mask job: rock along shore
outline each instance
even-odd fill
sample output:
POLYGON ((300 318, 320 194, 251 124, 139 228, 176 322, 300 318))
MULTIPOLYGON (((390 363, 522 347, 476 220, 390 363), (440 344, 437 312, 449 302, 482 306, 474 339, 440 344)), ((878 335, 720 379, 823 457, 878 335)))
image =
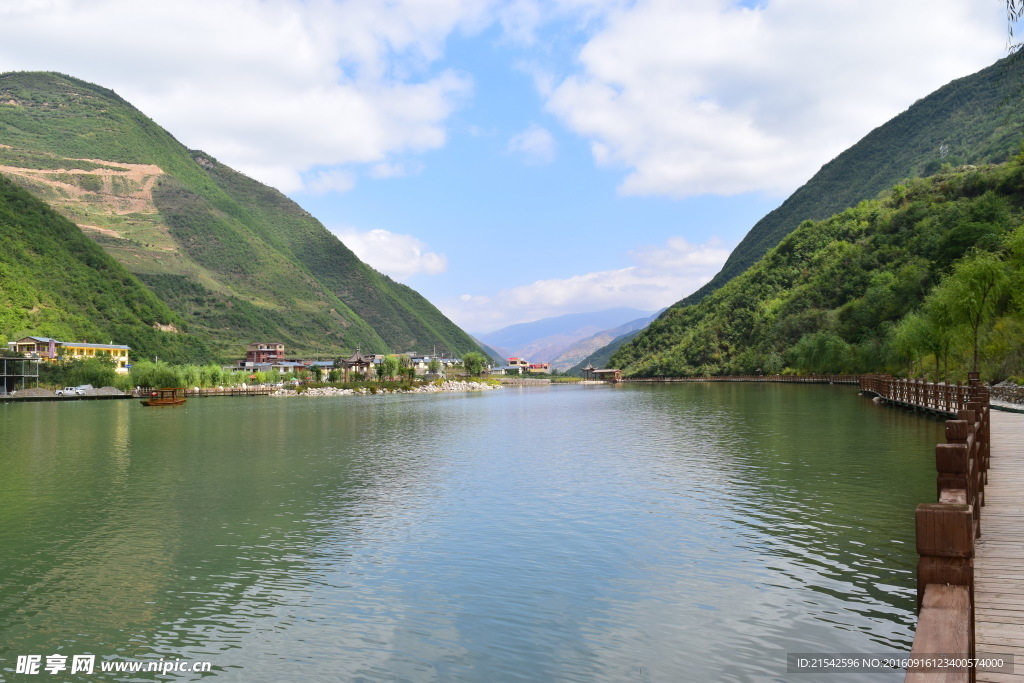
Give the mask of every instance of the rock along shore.
MULTIPOLYGON (((400 390, 378 389, 375 394, 404 394, 427 393, 479 391, 497 389, 501 386, 491 385, 483 382, 461 381, 446 381, 441 384, 428 384, 407 390, 400 390)), ((332 387, 317 387, 307 389, 300 393, 291 389, 280 389, 268 395, 272 397, 285 397, 308 396, 314 397, 333 396, 368 395, 375 393, 366 388, 357 389, 340 389, 332 387)))

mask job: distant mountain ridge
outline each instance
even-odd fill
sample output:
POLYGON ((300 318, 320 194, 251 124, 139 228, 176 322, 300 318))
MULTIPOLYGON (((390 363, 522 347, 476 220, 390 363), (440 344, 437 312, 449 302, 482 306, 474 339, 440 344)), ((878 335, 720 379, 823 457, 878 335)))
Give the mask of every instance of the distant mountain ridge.
POLYGON ((659 311, 648 316, 630 321, 617 327, 599 332, 592 336, 579 341, 563 351, 559 356, 552 361, 552 368, 564 372, 572 372, 585 366, 587 361, 594 353, 625 336, 639 331, 651 323, 662 312, 659 311))
POLYGON ((599 332, 621 325, 627 321, 651 315, 650 311, 623 307, 590 313, 574 313, 510 326, 488 333, 474 336, 506 357, 523 357, 534 363, 551 362, 576 343, 599 332))
MULTIPOLYGON (((479 349, 470 337, 415 291, 368 267, 312 216, 281 193, 236 172, 205 153, 189 149, 111 90, 66 76, 50 73, 0 73, 0 172, 60 212, 136 276, 222 359, 239 357, 247 343, 264 340, 284 343, 289 354, 341 355, 359 346, 365 352, 437 350, 456 355, 479 349)), ((0 334, 15 335, 45 329, 0 329, 0 334)))

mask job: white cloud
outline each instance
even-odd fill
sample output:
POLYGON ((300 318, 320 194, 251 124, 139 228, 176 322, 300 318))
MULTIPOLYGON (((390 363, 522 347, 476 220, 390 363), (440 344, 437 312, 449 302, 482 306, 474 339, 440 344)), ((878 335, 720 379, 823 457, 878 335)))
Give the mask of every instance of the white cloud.
MULTIPOLYGON (((590 140, 596 162, 627 171, 621 192, 678 196, 760 190, 785 194, 808 178, 820 165, 916 99, 958 75, 964 75, 993 61, 1006 43, 1002 3, 971 0, 770 0, 750 9, 729 0, 308 0, 138 2, 134 0, 0 0, 0 70, 59 70, 114 89, 187 144, 284 191, 294 191, 319 178, 310 169, 348 171, 365 164, 373 178, 413 173, 393 160, 443 147, 452 113, 472 94, 473 84, 466 72, 440 67, 450 37, 500 25, 506 40, 531 48, 527 66, 548 106, 570 129, 590 140), (582 40, 575 73, 565 76, 564 54, 582 40)), ((541 129, 514 143, 541 164, 554 151, 541 129)))
POLYGON ((597 311, 615 307, 632 307, 649 310, 655 310, 672 304, 710 280, 722 267, 731 250, 715 238, 702 245, 693 245, 681 237, 672 237, 662 246, 651 246, 628 252, 635 265, 619 269, 591 272, 566 278, 539 280, 530 284, 506 289, 493 294, 465 294, 455 300, 444 302, 441 307, 445 314, 465 329, 483 332, 518 323, 575 312, 597 311))
POLYGON ((548 130, 533 123, 529 128, 511 138, 507 146, 508 151, 515 153, 521 156, 526 163, 533 165, 541 165, 550 163, 554 160, 556 144, 553 136, 548 130))
POLYGON ((0 20, 5 36, 0 43, 0 70, 58 70, 114 89, 191 147, 205 149, 227 164, 287 192, 302 188, 302 174, 312 168, 385 162, 390 155, 434 149, 445 144, 445 120, 471 90, 469 78, 452 70, 430 71, 429 66, 441 55, 446 38, 456 30, 474 30, 486 18, 487 0, 397 0, 387 3, 359 0, 340 2, 277 0, 255 3, 244 0, 182 0, 172 3, 150 3, 131 0, 55 0, 49 4, 0 2, 0 20))
POLYGON ((544 27, 554 22, 566 22, 569 26, 568 31, 583 30, 594 21, 598 21, 610 12, 630 4, 631 0, 507 0, 497 4, 496 15, 506 38, 526 46, 535 46, 538 40, 538 32, 544 27))
POLYGON ((447 260, 446 255, 428 251, 425 243, 413 236, 393 233, 387 230, 377 229, 366 231, 360 231, 353 228, 336 228, 331 231, 365 263, 398 281, 402 281, 416 274, 436 275, 447 271, 447 260))
POLYGON ((619 190, 627 194, 688 195, 758 191, 786 194, 807 180, 821 165, 917 99, 949 81, 951 74, 967 75, 999 58, 1005 43, 1005 18, 999 3, 965 2, 961 0, 860 0, 854 1, 772 0, 750 9, 726 0, 640 0, 626 9, 610 12, 602 29, 579 52, 580 71, 563 79, 551 92, 547 107, 577 133, 590 139, 596 163, 629 170, 619 190))
POLYGON ((352 189, 355 185, 355 176, 351 171, 343 170, 324 170, 312 174, 305 182, 305 187, 314 193, 321 194, 329 192, 346 192, 352 189))
POLYGON ((424 164, 417 162, 407 162, 405 163, 380 163, 373 166, 369 172, 370 177, 377 179, 398 178, 419 175, 425 168, 424 164))

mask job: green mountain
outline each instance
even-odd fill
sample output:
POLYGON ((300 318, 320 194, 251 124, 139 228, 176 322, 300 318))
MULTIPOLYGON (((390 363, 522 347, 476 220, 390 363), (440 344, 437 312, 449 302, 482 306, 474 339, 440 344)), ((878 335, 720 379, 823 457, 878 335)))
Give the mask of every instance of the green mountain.
POLYGON ((609 362, 632 376, 688 376, 793 371, 822 373, 927 370, 935 377, 941 364, 961 379, 971 363, 976 333, 984 379, 999 379, 1024 372, 1024 222, 1024 155, 999 166, 963 166, 894 187, 884 198, 863 202, 823 221, 805 221, 750 268, 696 304, 671 308, 615 353, 609 362), (981 293, 980 286, 991 280, 992 287, 981 293))
MULTIPOLYGON (((973 75, 954 81, 912 105, 908 110, 878 128, 823 167, 781 205, 756 223, 730 256, 720 272, 700 289, 676 303, 669 310, 696 304, 749 268, 805 220, 822 220, 867 199, 872 199, 907 178, 926 177, 946 167, 998 163, 1015 154, 1021 144, 1024 109, 1018 106, 1024 86, 1024 55, 1016 53, 973 75)), ((586 358, 582 365, 590 363, 597 367, 608 367, 620 347, 641 334, 620 338, 586 358)))
POLYGON ((0 241, 4 246, 0 251, 0 328, 9 341, 31 334, 72 341, 115 342, 132 346, 132 358, 158 356, 171 362, 199 362, 209 356, 209 350, 203 340, 185 332, 186 324, 125 268, 84 235, 78 227, 5 177, 0 176, 0 241))
MULTIPOLYGON (((443 350, 456 355, 478 349, 474 341, 418 293, 368 267, 319 222, 284 195, 229 168, 203 152, 186 149, 168 133, 114 92, 67 76, 49 73, 0 73, 0 172, 59 211, 143 282, 222 358, 238 358, 247 342, 268 341, 285 343, 289 354, 341 355, 360 345, 364 352, 443 350)), ((21 333, 0 328, 0 334, 21 333)))
POLYGON ((700 289, 678 302, 676 306, 696 303, 747 269, 805 220, 822 220, 866 199, 871 199, 905 179, 932 175, 944 165, 986 164, 1003 162, 1018 151, 1024 119, 1024 109, 1018 106, 1024 86, 1024 58, 1018 52, 975 74, 954 81, 915 103, 906 111, 874 130, 853 146, 825 165, 781 205, 757 222, 731 254, 720 272, 700 289))

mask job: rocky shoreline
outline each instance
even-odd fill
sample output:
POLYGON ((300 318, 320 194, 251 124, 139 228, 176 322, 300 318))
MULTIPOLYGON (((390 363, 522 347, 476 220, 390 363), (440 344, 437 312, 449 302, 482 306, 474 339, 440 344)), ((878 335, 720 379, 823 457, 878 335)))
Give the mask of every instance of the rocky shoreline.
POLYGON ((381 388, 374 392, 367 388, 355 389, 340 389, 333 387, 317 387, 298 392, 296 390, 283 388, 269 394, 272 397, 289 397, 308 396, 312 397, 365 395, 378 394, 403 394, 482 391, 501 388, 498 386, 481 382, 463 381, 446 381, 441 384, 427 384, 407 390, 381 388))

